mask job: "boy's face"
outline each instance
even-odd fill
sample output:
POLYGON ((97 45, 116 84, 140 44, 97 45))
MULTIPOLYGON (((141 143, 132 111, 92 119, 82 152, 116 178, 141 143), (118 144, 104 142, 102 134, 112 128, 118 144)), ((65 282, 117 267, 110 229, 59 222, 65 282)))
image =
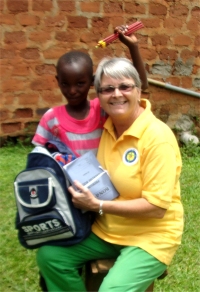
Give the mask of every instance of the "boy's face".
POLYGON ((87 99, 88 92, 92 83, 92 77, 87 64, 85 60, 79 60, 79 61, 71 63, 72 64, 61 63, 58 69, 58 74, 56 77, 61 91, 67 100, 69 105, 73 106, 77 106, 87 99))

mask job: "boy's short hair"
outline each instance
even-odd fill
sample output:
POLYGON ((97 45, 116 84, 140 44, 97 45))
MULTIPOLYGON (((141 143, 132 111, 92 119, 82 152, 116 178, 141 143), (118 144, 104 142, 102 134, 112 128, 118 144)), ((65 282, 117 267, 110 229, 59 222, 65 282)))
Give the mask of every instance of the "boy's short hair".
POLYGON ((60 65, 64 63, 64 64, 68 64, 77 63, 81 60, 85 60, 86 63, 88 67, 89 71, 91 74, 92 77, 93 75, 93 62, 91 58, 88 54, 81 51, 78 51, 75 50, 71 51, 62 55, 59 59, 57 63, 56 68, 57 73, 58 73, 60 65))

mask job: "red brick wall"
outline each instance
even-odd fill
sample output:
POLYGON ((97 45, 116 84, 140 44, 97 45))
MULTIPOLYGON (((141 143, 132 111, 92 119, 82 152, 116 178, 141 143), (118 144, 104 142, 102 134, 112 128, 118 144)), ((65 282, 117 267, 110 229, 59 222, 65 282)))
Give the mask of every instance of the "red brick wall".
MULTIPOLYGON (((143 0, 139 1, 127 0, 79 0, 0 0, 0 11, 1 33, 0 37, 1 47, 0 61, 1 75, 0 137, 24 135, 33 132, 43 112, 49 107, 66 102, 58 89, 55 77, 55 65, 58 58, 64 53, 72 49, 84 50, 90 54, 96 66, 101 58, 108 55, 115 56, 129 56, 126 48, 117 41, 105 49, 95 49, 96 42, 112 33, 115 26, 124 23, 130 24, 138 20, 142 21, 145 28, 138 31, 137 36, 139 40, 141 51, 149 78, 165 82, 194 91, 200 92, 200 56, 199 52, 200 44, 200 5, 199 0, 167 0, 153 1, 143 0)), ((200 114, 200 99, 154 86, 150 84, 148 93, 143 95, 151 100, 156 115, 171 125, 184 113, 196 118, 198 128, 198 118, 200 114)), ((91 90, 90 98, 94 97, 94 90, 91 90)))

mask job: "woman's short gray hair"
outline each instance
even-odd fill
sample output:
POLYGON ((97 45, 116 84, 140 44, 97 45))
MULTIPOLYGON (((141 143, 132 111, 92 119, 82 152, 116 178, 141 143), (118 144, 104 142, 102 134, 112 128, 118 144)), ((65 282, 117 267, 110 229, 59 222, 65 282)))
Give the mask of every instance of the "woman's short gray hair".
POLYGON ((95 75, 94 84, 95 89, 98 94, 99 91, 103 74, 112 78, 117 79, 126 78, 130 78, 134 80, 135 81, 135 85, 139 88, 141 88, 141 81, 139 77, 139 75, 137 71, 131 62, 131 61, 125 58, 104 58, 99 64, 96 71, 95 75))

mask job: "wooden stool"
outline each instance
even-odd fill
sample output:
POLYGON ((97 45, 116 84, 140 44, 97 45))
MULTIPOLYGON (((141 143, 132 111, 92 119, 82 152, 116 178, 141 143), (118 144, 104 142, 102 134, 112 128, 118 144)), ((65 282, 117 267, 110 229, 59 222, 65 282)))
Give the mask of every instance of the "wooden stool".
MULTIPOLYGON (((93 292, 98 291, 103 279, 107 274, 109 270, 114 264, 116 259, 103 259, 99 260, 96 260, 89 262, 86 264, 85 273, 85 281, 86 287, 88 292, 93 291, 93 292)), ((154 281, 147 289, 145 292, 153 292, 154 286, 154 281)), ((168 273, 167 270, 157 279, 162 279, 167 276, 168 273)))

